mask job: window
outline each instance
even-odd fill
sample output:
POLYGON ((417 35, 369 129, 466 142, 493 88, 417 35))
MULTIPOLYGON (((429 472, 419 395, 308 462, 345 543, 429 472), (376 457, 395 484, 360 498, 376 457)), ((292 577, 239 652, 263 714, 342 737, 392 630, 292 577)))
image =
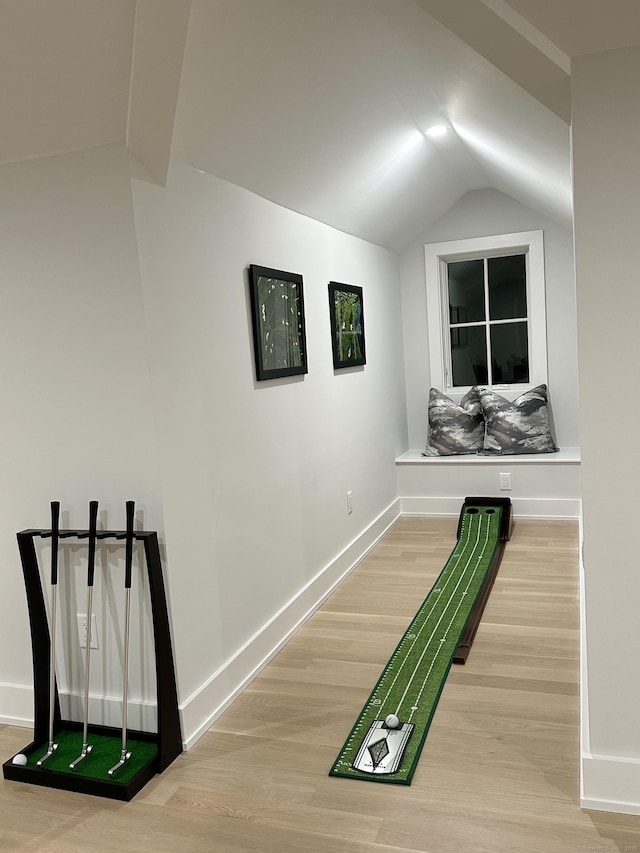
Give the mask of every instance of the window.
POLYGON ((431 385, 451 393, 463 393, 475 384, 521 393, 547 380, 544 266, 542 231, 536 231, 434 244, 425 246, 431 385))

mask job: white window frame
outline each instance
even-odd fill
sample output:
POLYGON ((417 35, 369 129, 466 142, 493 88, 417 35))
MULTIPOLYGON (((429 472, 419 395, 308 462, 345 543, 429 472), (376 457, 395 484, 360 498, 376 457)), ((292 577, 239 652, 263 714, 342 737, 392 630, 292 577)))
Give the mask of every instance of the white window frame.
POLYGON ((463 396, 472 386, 451 386, 450 343, 447 338, 448 326, 448 285, 446 271, 448 262, 468 260, 478 258, 525 254, 529 353, 529 383, 495 384, 488 386, 512 399, 540 384, 547 384, 547 354, 544 247, 542 230, 425 244, 426 283, 431 386, 439 389, 455 399, 463 396))

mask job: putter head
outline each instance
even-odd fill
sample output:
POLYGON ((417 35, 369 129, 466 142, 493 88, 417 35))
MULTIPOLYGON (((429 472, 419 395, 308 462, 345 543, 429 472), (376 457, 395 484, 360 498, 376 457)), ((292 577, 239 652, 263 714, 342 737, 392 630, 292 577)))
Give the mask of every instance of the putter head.
POLYGON ((131 756, 131 752, 123 750, 119 761, 113 767, 108 770, 108 775, 112 776, 129 760, 131 756))
POLYGON ((58 747, 58 744, 53 742, 49 743, 48 751, 36 762, 37 766, 41 766, 43 764, 53 755, 55 751, 58 747))
POLYGON ((81 755, 68 765, 70 769, 74 769, 79 763, 85 759, 92 750, 94 746, 87 744, 83 744, 81 755))

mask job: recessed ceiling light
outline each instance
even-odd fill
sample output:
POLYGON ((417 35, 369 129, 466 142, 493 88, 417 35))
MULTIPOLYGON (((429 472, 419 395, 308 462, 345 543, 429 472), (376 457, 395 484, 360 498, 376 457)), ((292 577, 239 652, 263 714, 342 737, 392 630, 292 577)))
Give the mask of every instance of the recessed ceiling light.
POLYGON ((443 125, 436 125, 429 128, 425 131, 425 135, 433 139, 441 137, 445 135, 448 131, 450 127, 443 125))

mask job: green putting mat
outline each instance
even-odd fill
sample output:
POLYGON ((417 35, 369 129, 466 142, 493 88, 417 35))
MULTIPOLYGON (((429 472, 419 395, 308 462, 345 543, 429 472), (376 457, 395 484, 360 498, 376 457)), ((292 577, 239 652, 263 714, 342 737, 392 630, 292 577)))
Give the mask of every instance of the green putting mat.
POLYGON ((502 510, 501 505, 469 504, 465 503, 461 514, 457 543, 437 580, 390 658, 331 770, 330 775, 364 780, 406 784, 410 783, 457 648, 500 541, 502 510), (394 715, 398 719, 386 722, 388 715, 394 715))

